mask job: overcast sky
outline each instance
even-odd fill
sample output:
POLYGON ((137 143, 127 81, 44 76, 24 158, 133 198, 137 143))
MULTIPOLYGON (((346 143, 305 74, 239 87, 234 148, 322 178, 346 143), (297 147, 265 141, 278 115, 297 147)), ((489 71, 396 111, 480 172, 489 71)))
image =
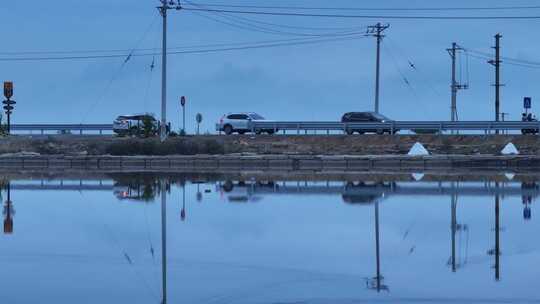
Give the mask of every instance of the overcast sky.
MULTIPOLYGON (((187 119, 188 131, 194 130, 195 113, 203 113, 203 130, 210 130, 222 114, 232 111, 256 111, 270 119, 281 120, 338 120, 345 111, 373 110, 375 70, 375 38, 358 36, 354 39, 313 44, 199 54, 176 54, 169 57, 168 117, 176 129, 179 122, 179 96, 188 96, 187 119)), ((540 61, 538 50, 540 46, 536 33, 540 20, 423 20, 348 19, 239 15, 256 21, 277 24, 281 27, 211 13, 184 10, 169 12, 169 47, 196 47, 191 49, 208 49, 200 45, 310 38, 343 30, 327 28, 351 28, 374 24, 379 21, 391 23, 382 50, 381 85, 381 113, 398 120, 429 119, 448 119, 450 115, 450 58, 445 49, 454 41, 467 48, 493 53, 494 35, 501 32, 502 55, 525 60, 540 61), (217 22, 201 15, 236 24, 236 27, 217 22), (410 68, 409 61, 417 68, 410 68)), ((13 117, 14 123, 110 123, 117 115, 144 112, 160 113, 160 57, 133 57, 124 64, 125 57, 119 58, 53 61, 0 61, 0 80, 14 80, 16 107, 13 117), (149 68, 155 58, 155 70, 149 68)), ((156 7, 158 0, 139 0, 45 1, 29 0, 25 1, 1 1, 0 16, 3 25, 0 58, 72 56, 86 55, 81 53, 53 54, 20 54, 15 56, 9 52, 28 52, 114 50, 160 47, 161 21, 156 7)), ((494 68, 482 60, 469 56, 469 90, 459 92, 458 101, 459 118, 463 120, 486 120, 494 118, 494 68)), ((332 2, 315 0, 305 1, 236 0, 232 1, 204 1, 204 3, 389 8, 402 7, 535 5, 535 1, 508 1, 498 0, 445 2, 382 0, 377 2, 337 0, 332 2)), ((502 64, 502 79, 506 85, 502 90, 502 111, 510 113, 510 119, 520 119, 523 96, 533 96, 533 109, 538 109, 537 103, 540 93, 537 81, 540 69, 502 64)), ((337 14, 420 15, 540 15, 540 9, 511 11, 390 12, 342 11, 337 14)), ((466 77, 466 56, 463 56, 463 81, 466 77)))

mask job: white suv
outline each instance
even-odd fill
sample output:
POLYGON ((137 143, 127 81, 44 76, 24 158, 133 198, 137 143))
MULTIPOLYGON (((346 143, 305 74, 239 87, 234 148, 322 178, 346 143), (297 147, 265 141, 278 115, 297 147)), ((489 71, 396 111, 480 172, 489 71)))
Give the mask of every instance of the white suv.
MULTIPOLYGON (((268 121, 263 117, 257 113, 249 112, 242 113, 230 113, 222 117, 219 122, 216 126, 217 131, 223 131, 225 134, 230 135, 235 132, 240 134, 244 134, 251 131, 249 124, 252 121, 268 121)), ((275 130, 256 130, 256 133, 259 134, 263 132, 267 132, 269 134, 273 134, 275 130)))

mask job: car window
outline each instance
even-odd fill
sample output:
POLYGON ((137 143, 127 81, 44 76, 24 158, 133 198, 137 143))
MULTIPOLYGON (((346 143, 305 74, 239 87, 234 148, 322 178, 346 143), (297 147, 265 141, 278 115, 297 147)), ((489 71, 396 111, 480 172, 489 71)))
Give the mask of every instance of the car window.
POLYGON ((263 120, 266 119, 258 114, 254 113, 253 113, 249 115, 251 116, 250 117, 254 120, 263 120))
POLYGON ((227 118, 230 119, 242 119, 242 115, 236 114, 231 114, 230 116, 229 114, 227 118))

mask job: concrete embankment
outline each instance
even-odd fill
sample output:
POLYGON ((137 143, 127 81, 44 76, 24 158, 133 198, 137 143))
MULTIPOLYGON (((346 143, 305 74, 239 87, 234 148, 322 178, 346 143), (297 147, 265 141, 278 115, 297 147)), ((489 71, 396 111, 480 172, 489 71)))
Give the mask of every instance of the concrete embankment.
POLYGON ((540 136, 500 135, 485 136, 481 135, 404 135, 394 136, 388 135, 380 136, 376 135, 348 136, 333 135, 285 136, 281 135, 275 136, 210 136, 192 136, 171 138, 164 143, 160 143, 158 139, 119 138, 111 136, 14 136, 6 138, 0 138, 0 154, 25 152, 43 155, 182 155, 209 154, 214 155, 238 153, 269 154, 276 155, 289 154, 312 155, 405 155, 416 142, 421 142, 433 155, 497 155, 507 143, 512 142, 519 150, 522 155, 540 155, 540 136))
POLYGON ((447 155, 415 157, 405 156, 356 156, 352 155, 344 156, 290 155, 196 155, 194 156, 6 156, 0 157, 0 170, 5 172, 12 171, 80 170, 114 172, 120 171, 143 172, 222 172, 245 171, 284 171, 289 172, 310 171, 314 172, 325 171, 329 172, 348 171, 359 172, 373 170, 411 171, 490 170, 505 170, 519 172, 535 172, 540 170, 540 156, 483 156, 447 155))

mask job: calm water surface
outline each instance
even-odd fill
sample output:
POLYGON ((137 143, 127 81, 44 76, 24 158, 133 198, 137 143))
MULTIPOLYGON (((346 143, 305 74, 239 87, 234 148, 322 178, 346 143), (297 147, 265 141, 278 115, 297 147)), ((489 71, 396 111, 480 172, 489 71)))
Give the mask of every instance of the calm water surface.
POLYGON ((263 178, 232 179, 192 178, 184 176, 161 178, 139 176, 135 179, 114 177, 48 180, 36 178, 5 179, 2 185, 3 233, 0 237, 0 303, 162 303, 164 288, 166 303, 369 303, 373 302, 432 303, 540 303, 538 286, 540 255, 540 223, 536 205, 540 190, 536 178, 524 176, 498 176, 496 181, 483 178, 432 178, 420 175, 370 179, 365 178, 352 182, 337 179, 312 181, 300 181, 263 178))

